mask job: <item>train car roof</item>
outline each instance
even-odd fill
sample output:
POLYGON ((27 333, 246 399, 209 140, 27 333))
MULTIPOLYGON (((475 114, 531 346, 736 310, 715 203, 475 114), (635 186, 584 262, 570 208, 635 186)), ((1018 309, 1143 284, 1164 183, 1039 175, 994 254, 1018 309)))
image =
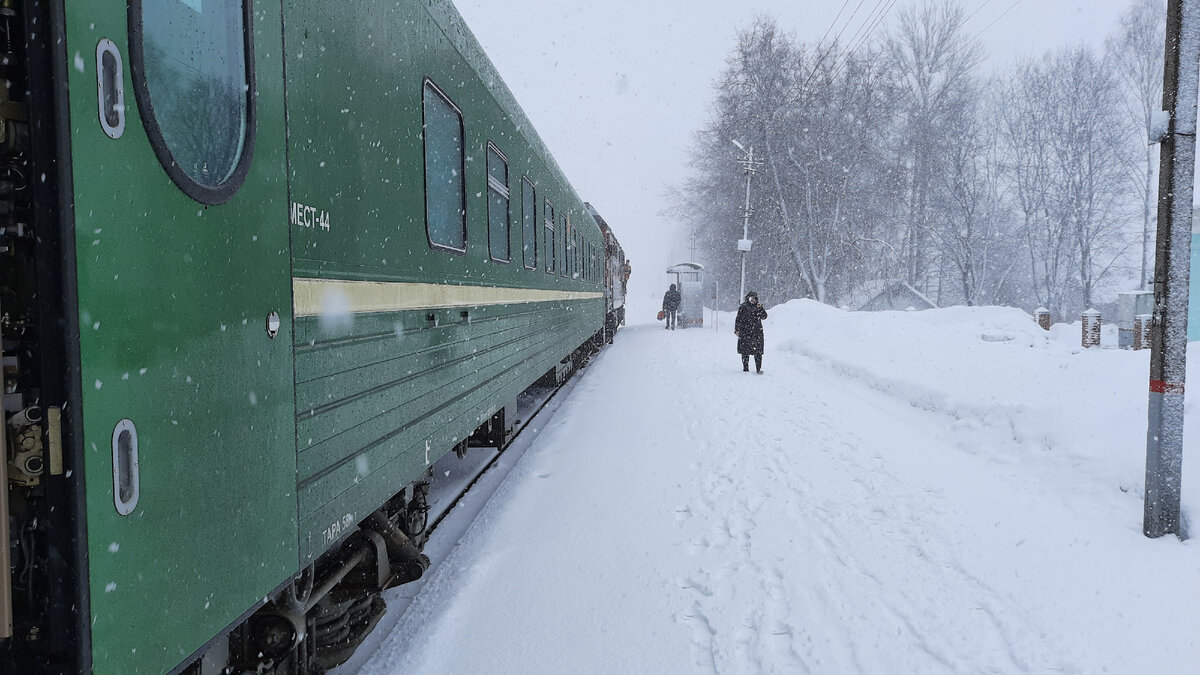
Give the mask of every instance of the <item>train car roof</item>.
POLYGON ((584 202, 532 124, 475 36, 450 0, 431 0, 427 6, 430 14, 460 54, 477 74, 502 110, 509 116, 519 133, 523 134, 534 151, 545 158, 547 164, 562 182, 569 187, 574 197, 580 202, 584 202))
POLYGON ((624 251, 622 246, 610 227, 592 204, 585 202, 585 207, 589 213, 597 223, 605 236, 609 238, 619 251, 624 255, 624 251))

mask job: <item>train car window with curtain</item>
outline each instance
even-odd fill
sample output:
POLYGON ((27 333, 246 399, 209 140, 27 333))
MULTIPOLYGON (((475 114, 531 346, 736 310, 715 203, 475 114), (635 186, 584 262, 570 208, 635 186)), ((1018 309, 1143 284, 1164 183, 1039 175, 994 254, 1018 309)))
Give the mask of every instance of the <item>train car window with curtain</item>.
POLYGON ((523 261, 526 269, 536 269, 537 265, 536 211, 536 194, 535 187, 528 178, 522 177, 522 219, 523 241, 523 261))
POLYGON ((155 153, 174 182, 188 195, 204 203, 217 204, 230 198, 245 177, 253 147, 254 114, 253 69, 248 65, 253 43, 249 39, 251 17, 243 0, 131 0, 130 23, 133 82, 146 130, 155 153))
POLYGON ((544 213, 545 244, 547 253, 546 264, 546 272, 551 273, 556 272, 556 263, 557 241, 555 234, 555 217, 554 206, 550 200, 546 199, 544 205, 544 213))
POLYGON ((466 226, 464 166, 464 138, 462 112, 430 81, 426 79, 423 93, 426 223, 431 246, 462 252, 466 250, 466 226))
POLYGON ((511 260, 510 234, 510 193, 508 185, 508 161, 495 145, 489 143, 487 149, 488 195, 488 223, 490 256, 493 260, 507 262, 511 260))

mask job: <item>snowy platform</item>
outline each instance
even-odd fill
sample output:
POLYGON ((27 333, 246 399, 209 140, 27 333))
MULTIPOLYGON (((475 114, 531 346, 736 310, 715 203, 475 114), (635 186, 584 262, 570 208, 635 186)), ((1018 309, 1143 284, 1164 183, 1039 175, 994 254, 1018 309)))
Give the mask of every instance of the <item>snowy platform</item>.
MULTIPOLYGON (((1141 536, 1148 352, 1080 349, 1077 332, 1040 330, 1026 313, 1011 309, 960 308, 922 312, 850 313, 801 300, 769 310, 764 377, 743 373, 730 328, 666 332, 657 324, 632 325, 580 376, 571 393, 439 566, 435 568, 361 673, 1027 673, 1168 673, 1193 671, 1200 658, 1200 550, 1195 542, 1141 536)), ((1183 512, 1194 517, 1200 502, 1195 405, 1189 405, 1183 512)))

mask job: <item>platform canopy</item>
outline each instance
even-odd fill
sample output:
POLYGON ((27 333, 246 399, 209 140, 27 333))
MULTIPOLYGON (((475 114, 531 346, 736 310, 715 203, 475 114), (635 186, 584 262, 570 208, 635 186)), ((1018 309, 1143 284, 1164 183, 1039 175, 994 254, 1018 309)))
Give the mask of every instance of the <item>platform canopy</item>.
POLYGON ((703 268, 701 264, 690 262, 681 262, 665 269, 667 274, 675 274, 701 272, 703 268))

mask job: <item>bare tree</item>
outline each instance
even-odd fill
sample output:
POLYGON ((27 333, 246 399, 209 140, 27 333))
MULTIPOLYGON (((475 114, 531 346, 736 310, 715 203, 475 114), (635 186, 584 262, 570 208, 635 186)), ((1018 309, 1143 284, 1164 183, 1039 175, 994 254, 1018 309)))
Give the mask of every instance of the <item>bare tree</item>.
POLYGON ((946 162, 945 171, 940 173, 941 191, 946 198, 944 207, 938 213, 940 218, 929 230, 936 247, 958 278, 962 302, 968 305, 980 304, 996 296, 1016 264, 1016 258, 1012 256, 1013 242, 1001 173, 1000 144, 996 123, 980 106, 965 110, 951 122, 943 154, 946 162), (1007 254, 1007 260, 996 260, 997 255, 1007 254))
POLYGON ((1059 217, 1065 220, 1074 238, 1082 303, 1086 307, 1092 306, 1095 287, 1111 269, 1128 245, 1122 227, 1129 221, 1125 208, 1128 186, 1127 175, 1122 169, 1126 136, 1122 133, 1122 121, 1117 112, 1120 104, 1111 64, 1087 48, 1079 47, 1061 52, 1054 57, 1052 69, 1055 96, 1050 117, 1052 131, 1051 146, 1056 155, 1059 177, 1059 217))
POLYGON ((938 202, 934 197, 941 168, 940 146, 946 137, 950 122, 972 98, 974 91, 973 81, 975 70, 983 58, 982 47, 965 31, 966 12, 957 0, 925 0, 919 5, 906 7, 900 11, 898 23, 887 41, 887 51, 892 62, 905 118, 898 148, 908 169, 907 219, 903 242, 907 282, 926 290, 930 263, 930 228, 938 202))
POLYGON ((1117 90, 1111 66, 1089 49, 1079 46, 1022 66, 1007 87, 1007 102, 1002 114, 1015 192, 1023 214, 1032 274, 1038 301, 1061 317, 1074 291, 1085 308, 1093 303, 1096 286, 1110 272, 1128 244, 1123 229, 1128 220, 1129 183, 1125 171, 1128 144, 1124 143, 1117 90))
POLYGON ((854 285, 869 249, 879 241, 872 230, 881 221, 874 207, 882 200, 875 178, 880 165, 878 128, 891 106, 884 102, 886 67, 876 51, 850 56, 833 44, 813 51, 778 30, 773 20, 761 19, 739 35, 738 45, 719 84, 714 121, 699 138, 702 149, 693 165, 698 174, 689 193, 710 204, 708 211, 722 216, 706 218, 709 232, 723 231, 711 242, 717 250, 732 240, 728 225, 717 221, 729 218, 733 201, 728 191, 741 183, 732 177, 729 138, 754 146, 765 164, 754 189, 756 209, 752 226, 755 266, 750 272, 775 287, 829 302, 842 290, 854 285), (725 196, 717 203, 699 196, 701 190, 719 189, 725 196))
POLYGON ((1156 217, 1156 188, 1155 171, 1158 163, 1157 144, 1149 141, 1154 114, 1161 109, 1165 26, 1166 9, 1163 0, 1136 0, 1122 16, 1117 34, 1110 38, 1107 45, 1124 95, 1122 101, 1134 137, 1144 145, 1144 165, 1131 169, 1135 176, 1134 184, 1142 203, 1141 270, 1139 277, 1141 288, 1148 289, 1153 271, 1153 235, 1156 217))
MULTIPOLYGON (((1122 99, 1121 82, 1150 86, 1153 67, 1136 60, 1148 47, 1105 60, 1086 48, 1071 49, 1017 65, 1009 76, 984 84, 975 76, 983 51, 965 28, 966 13, 956 0, 921 0, 900 12, 891 33, 878 46, 858 42, 852 51, 839 44, 807 45, 782 31, 773 19, 761 18, 742 31, 717 84, 711 122, 697 136, 690 180, 677 192, 672 213, 692 224, 709 269, 728 287, 737 286, 738 258, 731 243, 740 238, 743 180, 730 139, 749 145, 764 163, 752 187, 754 251, 746 282, 780 297, 811 297, 834 304, 882 280, 902 279, 946 302, 1043 304, 1060 318, 1081 303, 1088 305, 1128 244, 1134 191, 1129 172, 1136 165, 1144 198, 1152 174, 1141 175, 1141 149, 1132 143, 1126 111, 1140 111, 1142 125, 1149 119, 1151 94, 1122 99)), ((1127 15, 1124 36, 1144 35, 1145 9, 1127 15)), ((1139 0, 1145 8, 1163 0, 1139 0)), ((1143 238, 1149 219, 1143 208, 1143 238)))
POLYGON ((818 301, 831 301, 832 285, 844 288, 855 284, 855 267, 863 253, 859 246, 871 240, 876 219, 872 195, 876 193, 876 170, 881 158, 877 150, 884 98, 882 82, 885 69, 877 54, 865 53, 858 57, 847 55, 814 64, 800 98, 778 137, 765 136, 767 169, 774 189, 774 202, 788 227, 786 242, 796 270, 818 301))
POLYGON ((1069 287, 1071 250, 1069 233, 1063 221, 1052 214, 1052 188, 1050 184, 1054 171, 1053 159, 1049 144, 1050 135, 1048 102, 1052 97, 1053 84, 1047 69, 1034 62, 1027 62, 1020 66, 1007 83, 1001 85, 1003 99, 1008 103, 1001 108, 1009 174, 1023 219, 1022 231, 1026 240, 1031 282, 1037 302, 1059 317, 1063 316, 1069 287))

